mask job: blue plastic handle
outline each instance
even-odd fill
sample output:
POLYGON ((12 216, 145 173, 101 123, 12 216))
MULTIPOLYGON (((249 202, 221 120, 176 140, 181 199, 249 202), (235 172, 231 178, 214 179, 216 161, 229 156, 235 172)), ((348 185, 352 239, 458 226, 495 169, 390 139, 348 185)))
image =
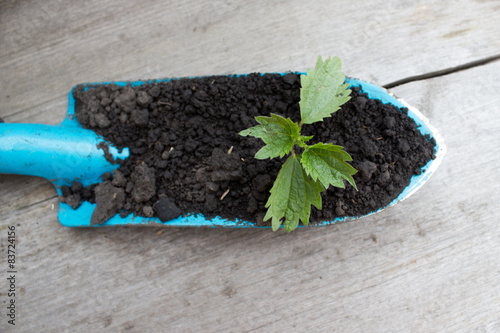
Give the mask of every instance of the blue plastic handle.
MULTIPOLYGON (((75 181, 79 181, 85 186, 95 183, 100 180, 100 176, 104 173, 118 168, 119 164, 112 164, 106 160, 103 149, 96 148, 98 143, 105 141, 92 131, 75 126, 32 124, 0 123, 0 173, 29 175, 47 178, 59 188, 63 185, 67 185, 75 181)), ((125 158, 129 156, 128 149, 124 149, 122 153, 118 153, 116 147, 110 146, 109 149, 114 158, 125 158)))

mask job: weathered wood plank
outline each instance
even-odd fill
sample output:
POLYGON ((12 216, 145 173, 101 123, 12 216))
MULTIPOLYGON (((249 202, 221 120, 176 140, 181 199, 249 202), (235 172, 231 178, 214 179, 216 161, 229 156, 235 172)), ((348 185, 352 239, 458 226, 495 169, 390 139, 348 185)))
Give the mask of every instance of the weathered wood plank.
POLYGON ((301 230, 290 235, 262 230, 136 229, 130 228, 77 230, 60 227, 56 220, 56 212, 49 208, 55 199, 6 213, 3 225, 19 224, 20 299, 24 311, 19 321, 27 331, 122 331, 163 330, 184 332, 209 331, 301 331, 308 328, 314 331, 404 331, 496 331, 500 328, 497 314, 500 308, 500 230, 496 216, 500 197, 497 191, 499 161, 493 148, 499 137, 499 95, 486 95, 489 90, 500 89, 500 82, 488 75, 500 71, 500 62, 433 80, 405 85, 394 90, 426 113, 445 138, 449 151, 441 167, 429 182, 410 199, 384 212, 357 222, 324 228, 301 230), (468 92, 471 88, 462 82, 481 86, 472 97, 468 92), (475 159, 465 161, 464 157, 473 153, 475 159))
POLYGON ((317 54, 338 55, 343 59, 346 74, 383 84, 405 77, 457 65, 500 52, 499 29, 496 19, 500 13, 500 6, 494 1, 477 2, 467 1, 424 1, 404 3, 397 1, 373 1, 364 8, 350 1, 336 1, 334 6, 327 1, 266 2, 262 1, 216 2, 195 1, 166 3, 162 1, 122 2, 79 1, 70 6, 63 0, 47 1, 3 1, 0 5, 0 97, 0 115, 11 122, 37 122, 55 124, 61 121, 65 113, 68 92, 76 83, 113 80, 122 80, 261 71, 303 70, 313 63, 317 54))
MULTIPOLYGON (((66 229, 57 222, 57 200, 52 186, 47 180, 0 174, 0 271, 5 272, 6 226, 16 225, 18 234, 18 328, 27 332, 82 332, 119 331, 223 332, 244 331, 267 332, 300 331, 480 331, 495 332, 500 330, 500 229, 497 216, 500 201, 497 144, 500 138, 499 62, 444 77, 403 85, 392 90, 427 115, 445 138, 449 151, 436 175, 410 199, 386 211, 357 222, 322 228, 301 230, 289 235, 262 230, 158 229, 143 228, 66 229)), ((406 3, 374 1, 365 9, 355 8, 352 2, 338 1, 333 9, 324 2, 193 2, 177 4, 121 2, 80 1, 71 5, 64 2, 0 2, 0 116, 12 122, 36 122, 56 124, 64 117, 68 88, 79 82, 241 72, 305 69, 318 53, 342 56, 348 74, 381 83, 470 61, 497 53, 499 48, 497 17, 500 10, 496 2, 447 1, 406 3)), ((6 279, 1 278, 0 298, 5 301, 6 279)), ((0 316, 0 331, 8 330, 3 312, 0 316)))
POLYGON ((0 174, 0 185, 2 197, 0 201, 0 217, 10 211, 15 211, 34 204, 51 199, 57 196, 57 193, 53 185, 47 180, 42 178, 27 176, 16 176, 0 174))

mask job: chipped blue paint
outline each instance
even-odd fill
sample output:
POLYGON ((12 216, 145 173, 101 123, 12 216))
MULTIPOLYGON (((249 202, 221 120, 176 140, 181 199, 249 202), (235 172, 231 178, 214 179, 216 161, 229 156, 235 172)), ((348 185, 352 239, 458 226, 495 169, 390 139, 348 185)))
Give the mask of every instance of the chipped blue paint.
MULTIPOLYGON (((116 169, 120 165, 109 163, 104 157, 104 152, 95 146, 104 140, 92 131, 82 128, 75 116, 75 101, 71 90, 69 94, 68 112, 62 123, 56 126, 36 124, 0 124, 0 173, 24 174, 47 178, 55 185, 59 195, 61 186, 70 185, 73 180, 81 181, 84 186, 101 181, 100 176, 104 173, 116 169)), ((425 183, 438 167, 446 151, 442 138, 425 117, 417 110, 385 89, 359 79, 347 78, 346 80, 352 87, 361 87, 371 98, 395 105, 399 108, 408 108, 408 114, 416 123, 421 133, 433 137, 436 141, 436 158, 423 167, 420 175, 412 177, 411 182, 399 196, 387 206, 364 216, 339 218, 314 224, 314 226, 321 226, 358 219, 378 212, 406 199, 425 183)), ((115 216, 100 226, 137 225, 158 225, 178 227, 218 227, 241 228, 257 228, 254 223, 239 220, 231 221, 218 217, 209 220, 201 214, 192 213, 163 223, 157 218, 145 218, 131 214, 125 217, 115 216)), ((88 227, 95 205, 84 201, 81 206, 75 210, 65 203, 59 203, 59 222, 69 227, 88 227)), ((166 82, 175 79, 123 82, 106 82, 86 84, 87 88, 100 85, 113 83, 122 86, 129 84, 136 86, 156 82, 166 82)), ((130 155, 127 148, 120 152, 110 143, 110 152, 114 158, 126 158, 130 155)), ((248 74, 238 74, 233 76, 240 77, 248 74)), ((283 75, 288 73, 277 73, 283 75)))

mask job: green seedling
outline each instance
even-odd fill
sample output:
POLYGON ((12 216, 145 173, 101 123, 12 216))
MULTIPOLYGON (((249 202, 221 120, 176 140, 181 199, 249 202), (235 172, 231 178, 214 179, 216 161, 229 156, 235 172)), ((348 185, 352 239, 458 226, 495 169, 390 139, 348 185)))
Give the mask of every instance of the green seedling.
POLYGON ((345 84, 345 77, 341 70, 341 60, 337 57, 332 58, 328 57, 325 61, 319 56, 314 70, 306 70, 307 75, 301 75, 300 106, 301 121, 297 123, 288 118, 272 113, 270 117, 264 116, 259 116, 255 118, 259 125, 246 129, 238 134, 245 136, 251 136, 262 139, 266 145, 256 153, 255 158, 262 159, 289 156, 281 168, 270 192, 270 196, 265 206, 268 210, 264 218, 265 221, 272 219, 272 228, 274 232, 283 224, 285 231, 290 232, 298 227, 300 220, 304 225, 308 225, 312 204, 318 209, 322 209, 321 193, 331 185, 336 187, 345 188, 344 180, 348 181, 353 187, 357 189, 352 176, 357 172, 348 162, 353 160, 350 156, 341 146, 326 143, 306 144, 314 137, 301 135, 301 129, 303 125, 322 121, 340 109, 340 106, 350 99, 349 84, 345 84), (297 147, 301 147, 302 154, 297 154, 297 147))

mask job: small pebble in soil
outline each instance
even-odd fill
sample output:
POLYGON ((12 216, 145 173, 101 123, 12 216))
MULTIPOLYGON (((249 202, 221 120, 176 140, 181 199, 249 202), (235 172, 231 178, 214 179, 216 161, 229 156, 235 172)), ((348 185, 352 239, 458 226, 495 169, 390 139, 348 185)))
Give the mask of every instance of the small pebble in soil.
POLYGON ((146 164, 142 163, 135 167, 134 171, 131 177, 133 184, 133 188, 131 191, 131 195, 134 201, 137 203, 145 202, 155 195, 156 191, 156 182, 155 173, 154 169, 149 167, 146 164))
POLYGON ((121 172, 118 170, 114 170, 113 173, 112 185, 116 186, 117 187, 124 187, 126 184, 126 179, 122 172, 121 172))
POLYGON ((363 178, 366 182, 367 181, 371 179, 373 174, 377 171, 377 165, 370 161, 366 160, 357 165, 357 168, 359 173, 363 178))
POLYGON ((153 208, 150 206, 148 205, 143 207, 143 213, 145 217, 153 217, 154 213, 153 208))
POLYGON ((101 177, 103 181, 107 181, 112 179, 112 174, 109 172, 105 172, 107 173, 104 173, 101 177))
POLYGON ((74 194, 79 193, 83 190, 83 186, 81 182, 75 181, 74 181, 71 186, 71 192, 74 194))
POLYGON ((106 115, 102 113, 99 113, 95 115, 95 121, 97 125, 98 126, 102 129, 104 129, 110 126, 111 124, 111 122, 106 115))
POLYGON ((141 126, 145 126, 148 124, 149 120, 149 114, 148 110, 144 109, 140 109, 138 110, 132 110, 131 115, 131 119, 135 124, 136 125, 141 126))
POLYGON ((69 186, 65 185, 64 184, 61 188, 62 195, 65 197, 66 197, 72 194, 71 189, 69 186))
POLYGON ((104 181, 104 182, 96 186, 95 191, 94 189, 96 203, 96 207, 91 217, 91 225, 102 224, 119 212, 122 207, 125 200, 125 194, 123 189, 113 186, 110 181, 104 181))
POLYGON ((118 108, 128 113, 132 111, 136 106, 136 95, 134 89, 130 87, 123 87, 125 88, 121 89, 121 94, 116 97, 114 101, 114 102, 118 108))
POLYGON ((81 198, 80 194, 72 194, 66 197, 65 198, 65 202, 74 209, 76 209, 80 207, 81 203, 81 198))
POLYGON ((394 117, 388 116, 386 117, 385 117, 383 121, 383 125, 385 129, 389 129, 393 128, 396 124, 396 119, 394 117))
POLYGON ((178 217, 182 214, 180 210, 170 199, 166 198, 162 198, 155 203, 153 208, 156 213, 157 217, 163 222, 165 222, 178 217))

